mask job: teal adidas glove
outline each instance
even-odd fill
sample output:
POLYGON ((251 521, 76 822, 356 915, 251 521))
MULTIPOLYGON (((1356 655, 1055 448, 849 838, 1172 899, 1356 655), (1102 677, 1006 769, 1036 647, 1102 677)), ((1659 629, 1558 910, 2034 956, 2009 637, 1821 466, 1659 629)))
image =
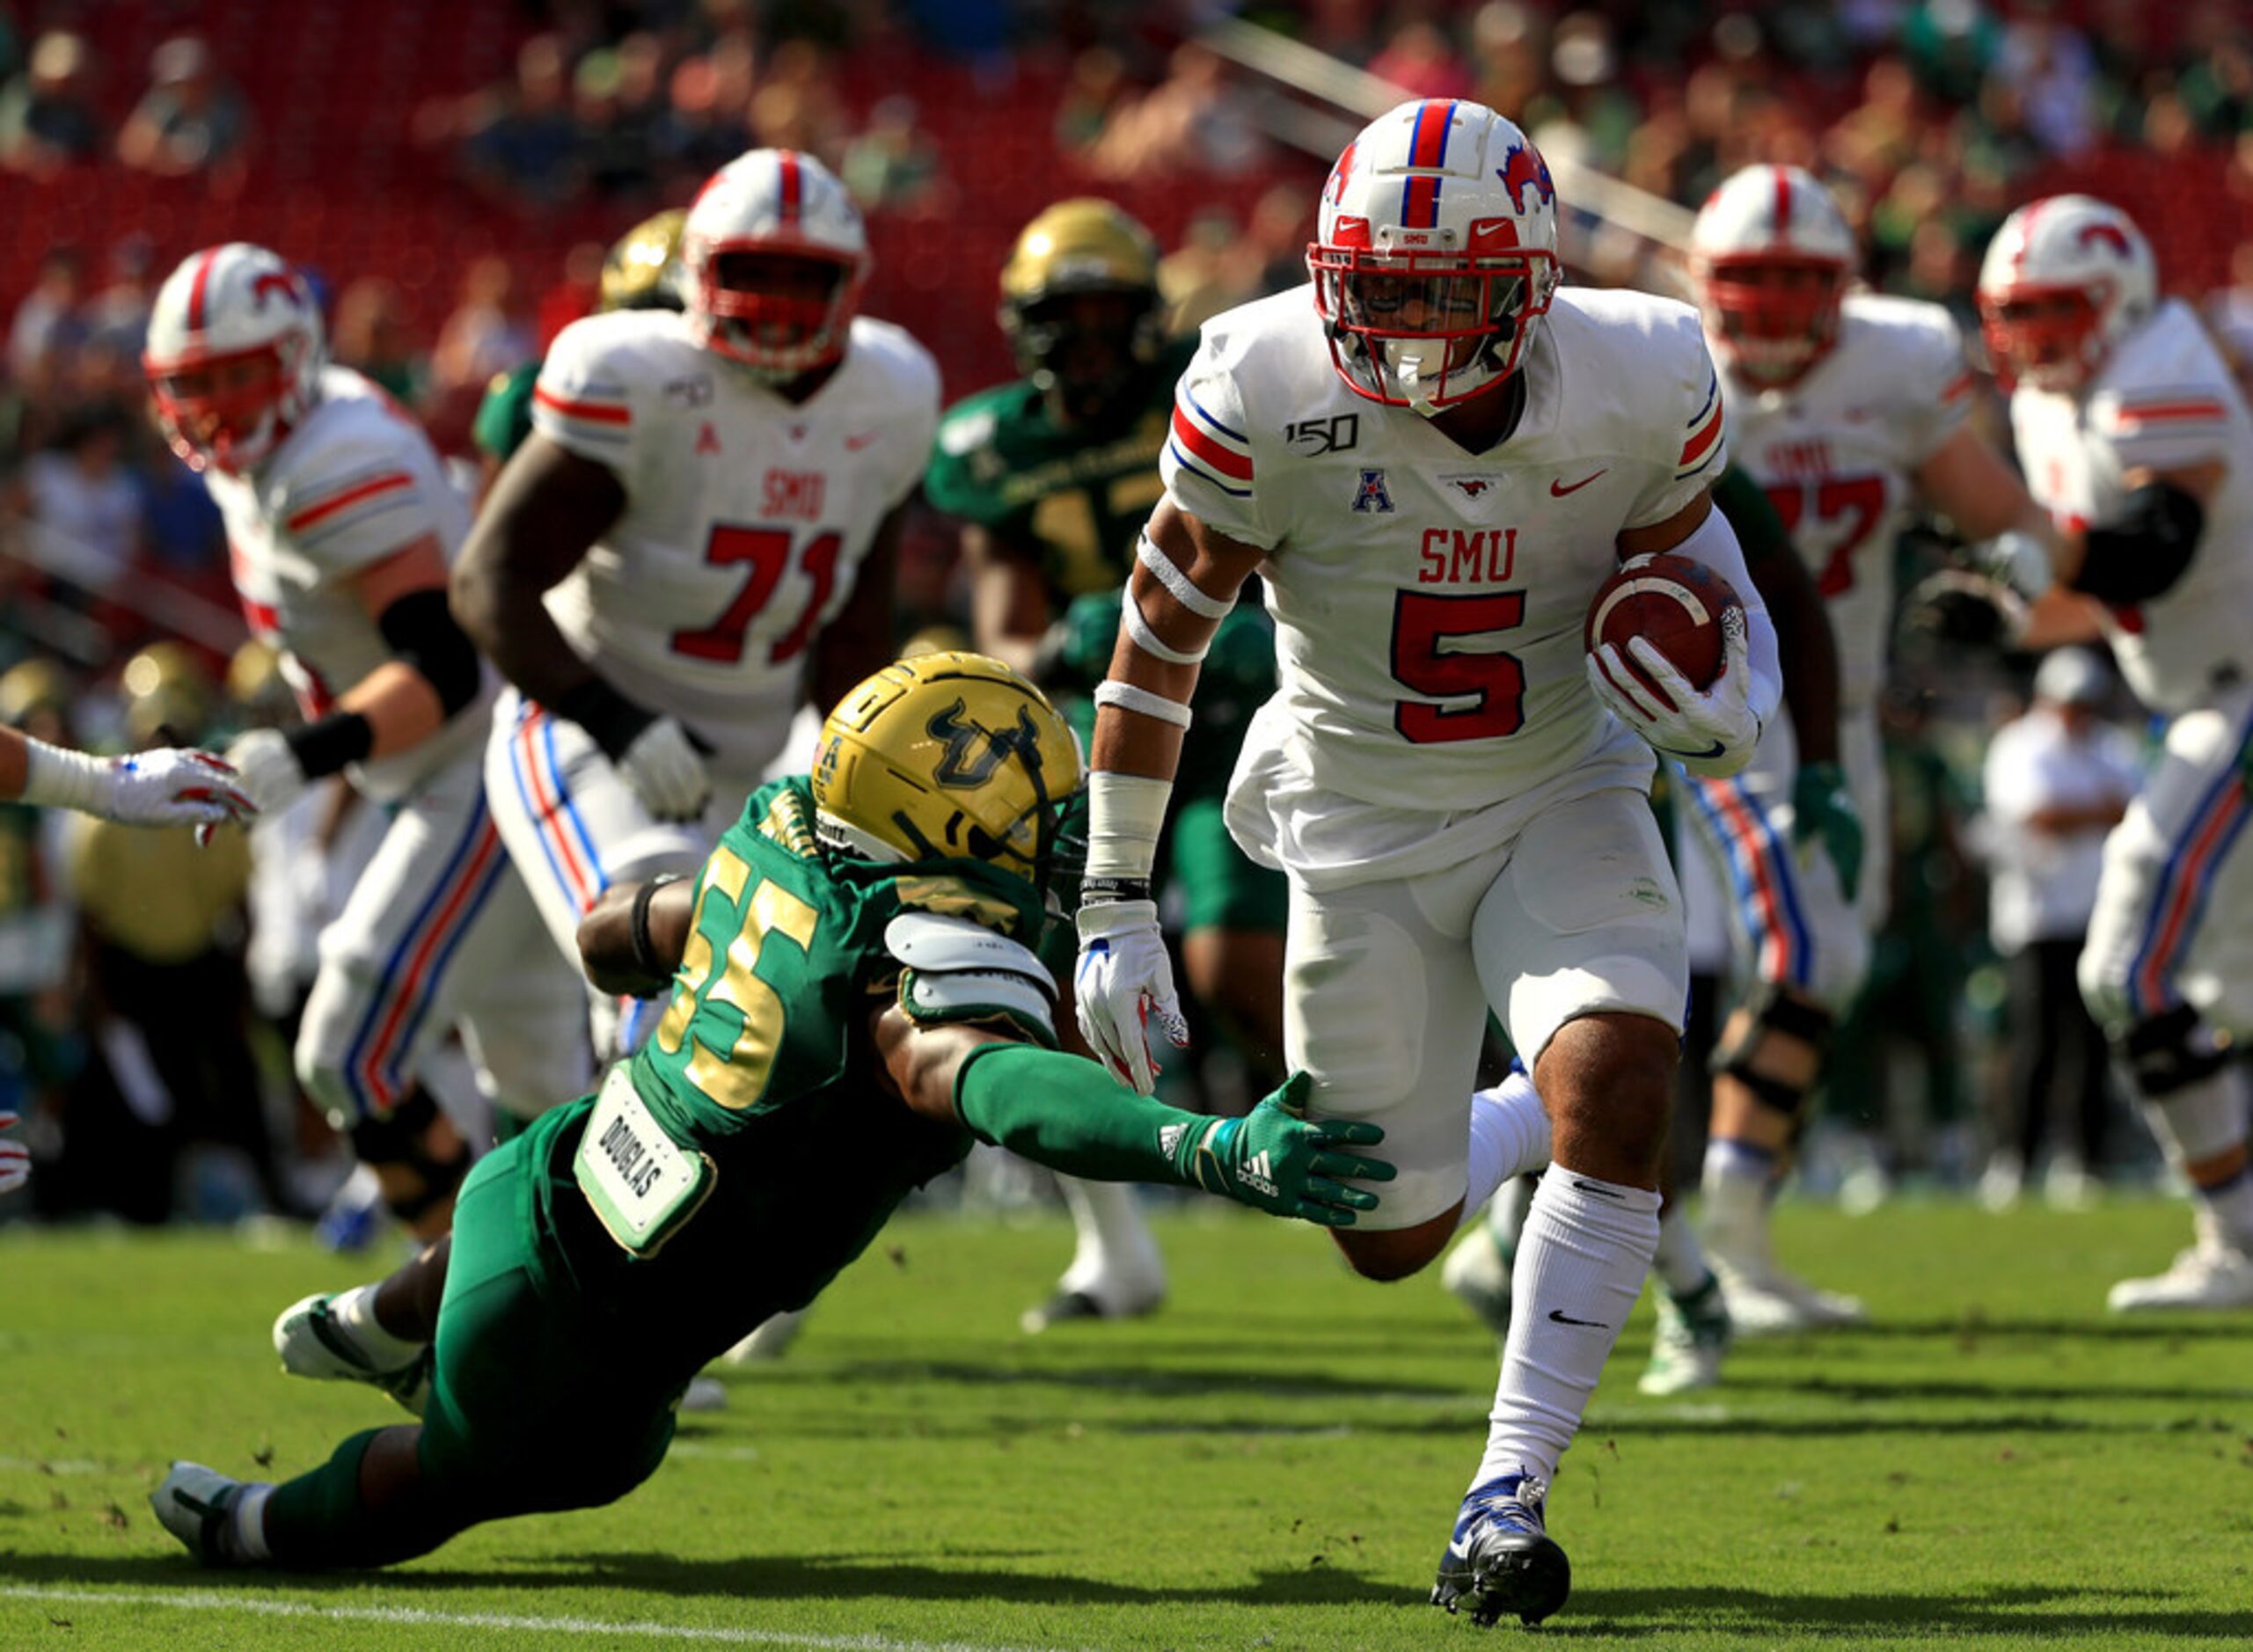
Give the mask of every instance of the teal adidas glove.
POLYGON ((1384 1160, 1336 1149, 1372 1146, 1384 1139, 1381 1128, 1371 1122, 1333 1120, 1310 1123, 1302 1111, 1313 1081, 1304 1071, 1292 1073, 1279 1090, 1264 1099, 1245 1117, 1213 1121, 1206 1129, 1188 1130, 1172 1151, 1173 1164, 1186 1181, 1269 1214, 1299 1218, 1333 1227, 1352 1226, 1358 1212, 1376 1209, 1378 1195, 1343 1185, 1337 1178, 1384 1181, 1394 1179, 1395 1166, 1384 1160))
POLYGON ((1835 867, 1847 904, 1855 903, 1864 852, 1864 829, 1842 770, 1837 763, 1823 762, 1803 764, 1795 776, 1792 798, 1794 817, 1792 834, 1795 847, 1803 847, 1818 837, 1835 867))

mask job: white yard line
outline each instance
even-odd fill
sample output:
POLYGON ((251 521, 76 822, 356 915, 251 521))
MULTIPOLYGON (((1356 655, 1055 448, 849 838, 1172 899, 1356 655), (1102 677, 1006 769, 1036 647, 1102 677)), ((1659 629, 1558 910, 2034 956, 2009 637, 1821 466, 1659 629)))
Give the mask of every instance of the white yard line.
POLYGON ((735 1628, 493 1612, 456 1612, 407 1606, 333 1606, 215 1591, 140 1591, 0 1585, 0 1599, 238 1612, 271 1617, 472 1629, 528 1631, 553 1635, 629 1637, 714 1644, 808 1648, 824 1652, 1036 1652, 1040 1650, 976 1642, 907 1641, 877 1634, 837 1635, 751 1628, 735 1628))

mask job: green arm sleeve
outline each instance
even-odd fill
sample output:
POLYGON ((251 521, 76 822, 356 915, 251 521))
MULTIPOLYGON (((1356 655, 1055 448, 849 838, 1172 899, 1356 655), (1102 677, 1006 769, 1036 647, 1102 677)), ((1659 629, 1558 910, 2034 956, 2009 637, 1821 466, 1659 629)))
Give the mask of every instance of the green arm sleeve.
POLYGON ((1113 1080, 1100 1065, 1084 1057, 1019 1044, 992 1043, 979 1047, 964 1058, 955 1077, 955 1102, 958 1117, 975 1136, 1063 1173, 1089 1180, 1188 1184, 1173 1157, 1184 1142, 1195 1144, 1215 1121, 1145 1097, 1113 1080))

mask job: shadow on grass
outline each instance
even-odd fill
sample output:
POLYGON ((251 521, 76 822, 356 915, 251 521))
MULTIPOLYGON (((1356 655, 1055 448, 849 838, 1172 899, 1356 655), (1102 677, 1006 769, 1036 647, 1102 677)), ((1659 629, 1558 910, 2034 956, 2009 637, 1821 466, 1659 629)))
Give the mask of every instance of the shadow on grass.
POLYGON ((1429 1382, 1385 1376, 1357 1378, 1324 1371, 1313 1363, 1280 1368, 1210 1366, 1131 1369, 1119 1366, 1068 1366, 938 1361, 895 1360, 764 1370, 739 1377, 750 1385, 814 1385, 826 1388, 843 1384, 870 1384, 887 1388, 941 1383, 970 1387, 1051 1386, 1166 1397, 1222 1393, 1246 1388, 1270 1397, 1342 1397, 1381 1399, 1399 1395, 1457 1398, 1466 1393, 1461 1384, 1429 1382))
POLYGON ((104 1558, 18 1553, 0 1556, 0 1583, 180 1590, 270 1592, 276 1585, 316 1593, 362 1594, 372 1585, 430 1597, 457 1590, 622 1590, 717 1601, 890 1598, 909 1602, 957 1601, 1056 1605, 1159 1606, 1230 1604, 1262 1606, 1424 1604, 1429 1590, 1373 1579, 1348 1567, 1320 1564, 1291 1569, 1266 1568, 1238 1584, 1178 1587, 1143 1585, 972 1564, 918 1564, 875 1555, 756 1556, 713 1561, 620 1552, 542 1556, 537 1564, 474 1571, 446 1568, 443 1548, 435 1563, 406 1570, 315 1573, 205 1572, 185 1556, 104 1558))
POLYGON ((1791 1377, 1731 1371, 1723 1385, 1709 1397, 1724 1402, 1732 1395, 1766 1393, 1798 1394, 1844 1401, 1943 1400, 1991 1401, 2002 1397, 2015 1401, 2147 1401, 2177 1404, 2202 1403, 2240 1404, 2253 1400, 2253 1386, 2205 1388, 2174 1385, 2133 1386, 2102 1383, 2047 1384, 2001 1379, 1987 1381, 1878 1378, 1854 1380, 1819 1375, 1791 1377))
POLYGON ((1987 1338, 2066 1339, 2109 1342, 2170 1342, 2217 1340, 2253 1343, 2253 1322, 2178 1316, 2126 1319, 2024 1319, 1993 1317, 1975 1309, 1949 1319, 1876 1319, 1867 1324, 1832 1327, 1796 1335, 1761 1339, 1757 1346, 1792 1347, 1817 1341, 1842 1343, 1862 1339, 1987 1338))
POLYGON ((1547 1636, 1676 1637, 1688 1631, 1726 1634, 1752 1643, 1774 1638, 1821 1637, 1852 1644, 1860 1639, 1935 1634, 1971 1637, 2007 1636, 2015 1641, 2079 1635, 2253 1639, 2253 1608, 2200 1610, 2164 1605, 2177 1597, 2165 1590, 2129 1588, 2091 1589, 2023 1585, 1984 1590, 1975 1597, 1778 1594, 1719 1587, 1636 1590, 1592 1588, 1576 1591, 1564 1616, 1542 1626, 1547 1636))

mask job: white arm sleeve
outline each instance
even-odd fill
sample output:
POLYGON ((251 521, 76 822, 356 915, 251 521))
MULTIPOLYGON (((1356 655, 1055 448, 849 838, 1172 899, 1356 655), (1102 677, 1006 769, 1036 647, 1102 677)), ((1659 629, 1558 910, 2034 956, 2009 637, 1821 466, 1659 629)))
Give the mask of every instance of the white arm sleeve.
POLYGON ((1747 629, 1746 641, 1751 676, 1748 705, 1764 728, 1782 700, 1782 683, 1776 631, 1742 556, 1740 545, 1725 515, 1716 506, 1686 539, 1671 548, 1672 552, 1700 563, 1723 577, 1738 595, 1744 608, 1747 629))

